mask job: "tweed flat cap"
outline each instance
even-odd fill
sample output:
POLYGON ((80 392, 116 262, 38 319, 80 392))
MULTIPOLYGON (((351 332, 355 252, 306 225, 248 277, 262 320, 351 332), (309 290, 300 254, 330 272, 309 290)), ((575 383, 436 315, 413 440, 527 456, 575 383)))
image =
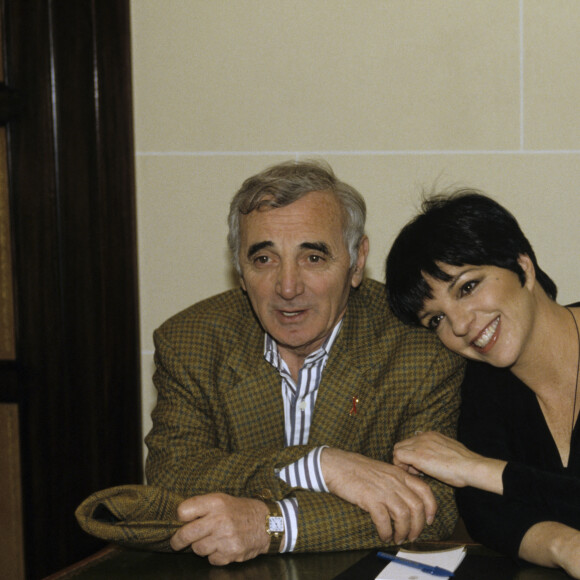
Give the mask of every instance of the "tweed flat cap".
POLYGON ((101 539, 131 547, 159 551, 172 551, 168 541, 182 524, 176 519, 177 507, 185 498, 175 493, 159 487, 142 485, 125 485, 104 489, 93 494, 83 501, 75 511, 75 515, 79 524, 84 531, 101 539))

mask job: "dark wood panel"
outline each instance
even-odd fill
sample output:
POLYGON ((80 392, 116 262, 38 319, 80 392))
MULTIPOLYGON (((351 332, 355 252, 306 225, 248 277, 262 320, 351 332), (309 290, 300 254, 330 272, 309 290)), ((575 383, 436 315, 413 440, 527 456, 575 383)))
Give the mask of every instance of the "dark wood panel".
POLYGON ((5 577, 14 580, 24 580, 24 558, 21 509, 22 508, 21 493, 20 462, 18 418, 18 409, 16 404, 0 404, 0 488, 2 492, 0 496, 0 569, 5 577))
POLYGON ((16 385, 5 391, 0 385, 0 399, 16 402, 20 409, 26 564, 29 578, 40 578, 89 554, 103 545, 81 532, 74 519, 74 509, 82 499, 99 488, 142 480, 134 174, 131 101, 129 0, 23 0, 4 3, 6 82, 20 97, 20 114, 8 123, 10 150, 10 181, 13 230, 17 347, 15 367, 16 385))
POLYGON ((8 179, 6 131, 4 127, 0 127, 0 360, 14 360, 15 354, 14 315, 13 296, 12 261, 12 252, 8 179))

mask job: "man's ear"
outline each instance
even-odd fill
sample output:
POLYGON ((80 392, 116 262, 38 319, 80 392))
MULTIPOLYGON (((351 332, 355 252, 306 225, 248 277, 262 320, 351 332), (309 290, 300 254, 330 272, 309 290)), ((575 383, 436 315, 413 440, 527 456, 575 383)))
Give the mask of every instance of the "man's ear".
POLYGON ((361 283, 363 279, 364 275, 364 271, 369 251, 369 238, 365 235, 361 240, 359 245, 357 261, 353 270, 351 281, 351 286, 354 288, 358 287, 361 283))
POLYGON ((246 292, 247 292, 247 290, 246 286, 245 281, 241 273, 239 279, 241 288, 246 292))
POLYGON ((526 254, 520 254, 518 258, 518 263, 523 271, 526 279, 524 286, 528 287, 530 290, 534 287, 536 279, 535 267, 530 257, 526 254))

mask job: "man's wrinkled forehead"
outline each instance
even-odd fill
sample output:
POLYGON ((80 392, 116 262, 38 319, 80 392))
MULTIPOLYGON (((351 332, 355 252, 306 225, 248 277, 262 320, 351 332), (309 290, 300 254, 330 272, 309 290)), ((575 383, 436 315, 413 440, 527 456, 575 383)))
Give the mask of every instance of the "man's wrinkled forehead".
POLYGON ((240 231, 242 243, 241 252, 245 258, 267 248, 273 248, 284 240, 291 240, 297 249, 314 250, 329 255, 341 250, 338 246, 344 244, 344 216, 342 206, 332 192, 322 191, 314 191, 289 204, 280 207, 264 206, 240 216, 240 231))

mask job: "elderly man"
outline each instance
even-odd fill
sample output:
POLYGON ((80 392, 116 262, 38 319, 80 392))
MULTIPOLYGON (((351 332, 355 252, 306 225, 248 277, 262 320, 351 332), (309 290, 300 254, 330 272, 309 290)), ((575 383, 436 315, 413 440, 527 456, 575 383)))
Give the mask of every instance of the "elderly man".
POLYGON ((462 363, 438 344, 437 338, 423 330, 404 326, 388 311, 383 284, 363 278, 370 243, 364 233, 366 206, 357 190, 339 180, 323 162, 290 162, 274 166, 246 180, 231 202, 228 241, 242 286, 205 300, 172 317, 155 332, 157 405, 153 413, 153 427, 146 440, 148 446, 147 475, 149 483, 176 491, 189 498, 180 505, 177 516, 184 524, 170 541, 174 550, 190 548, 217 565, 246 560, 263 553, 360 549, 413 540, 443 538, 451 532, 457 518, 451 489, 437 482, 414 476, 391 464, 394 443, 420 431, 435 430, 454 436, 459 403, 458 389, 463 373, 462 363))

